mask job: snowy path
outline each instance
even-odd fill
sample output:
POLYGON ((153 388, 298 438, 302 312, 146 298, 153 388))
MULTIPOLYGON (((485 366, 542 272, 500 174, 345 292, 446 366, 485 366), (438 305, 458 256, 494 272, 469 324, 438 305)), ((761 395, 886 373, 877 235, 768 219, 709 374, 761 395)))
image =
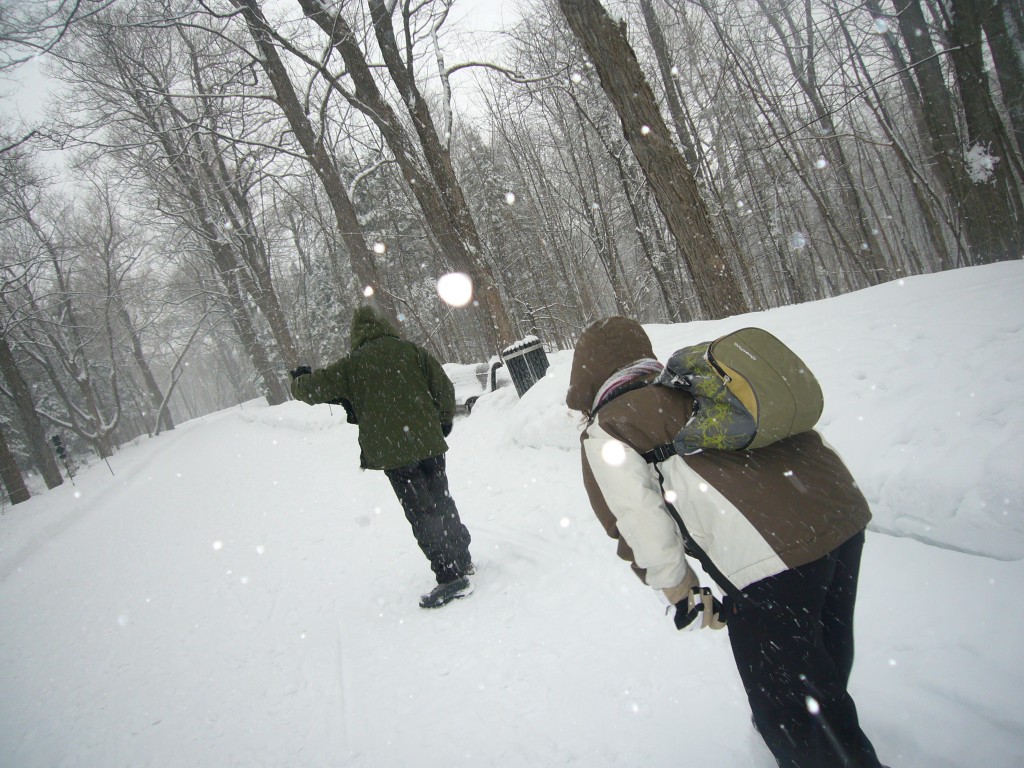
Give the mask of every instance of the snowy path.
MULTIPOLYGON (((529 475, 502 478, 498 466, 525 466, 516 447, 483 454, 458 441, 460 428, 471 438, 468 422, 457 425, 450 465, 453 492, 472 531, 479 570, 475 595, 436 613, 419 610, 414 600, 430 578, 383 475, 357 471, 352 429, 295 406, 230 413, 126 471, 134 480, 113 489, 95 466, 79 480, 85 509, 41 546, 34 546, 0 587, 0 609, 8 622, 2 645, 4 696, 0 764, 13 766, 222 765, 494 766, 667 764, 680 748, 679 732, 703 735, 684 749, 726 765, 771 766, 752 732, 724 634, 674 634, 655 597, 624 572, 574 486, 552 493, 579 458, 560 449, 529 465, 529 475), (337 451, 338 459, 309 462, 321 450, 337 451), (467 480, 470 461, 479 462, 472 476, 493 478, 486 483, 467 480), (103 503, 88 503, 94 481, 103 503), (311 463, 333 471, 302 471, 311 463)), ((991 765, 1014 766, 1024 743, 1024 718, 1005 707, 1024 683, 1013 638, 1000 632, 1000 615, 1024 615, 1024 591, 999 588, 1021 582, 1021 565, 939 550, 908 540, 872 534, 865 558, 856 685, 866 726, 899 766, 962 766, 964 739, 991 744, 991 765), (905 589, 892 591, 894 570, 905 589)))
MULTIPOLYGON (((567 358, 553 355, 551 375, 519 401, 506 389, 488 396, 455 426, 448 466, 453 494, 474 537, 476 593, 439 611, 421 611, 416 597, 430 585, 430 574, 383 473, 359 472, 355 430, 327 408, 245 404, 123 450, 110 461, 86 469, 70 484, 8 509, 0 521, 0 765, 5 768, 246 766, 396 768, 719 765, 770 768, 772 761, 754 733, 724 633, 676 633, 655 594, 632 577, 588 509, 580 480, 574 420, 561 405, 567 358)), ((917 409, 920 399, 946 396, 921 385, 921 360, 930 359, 945 373, 975 342, 940 324, 926 334, 910 368, 885 371, 887 432, 875 426, 874 390, 853 377, 867 346, 888 332, 892 288, 839 299, 840 312, 823 321, 830 301, 771 314, 793 337, 802 331, 833 400, 824 425, 874 499, 877 526, 902 535, 868 534, 858 612, 858 657, 852 684, 864 724, 884 761, 896 768, 1018 767, 1024 763, 1024 666, 1020 654, 1024 608, 1024 561, 1011 557, 1024 537, 1017 447, 989 462, 970 459, 975 444, 988 456, 1024 418, 1018 378, 992 386, 983 405, 966 400, 963 423, 917 409), (915 541, 901 514, 932 524, 931 545, 915 541), (952 551, 959 532, 969 532, 976 555, 952 551), (837 341, 826 347, 818 335, 826 325, 837 341), (955 471, 936 470, 953 456, 955 471)), ((978 282, 992 281, 977 301, 1000 308, 1002 285, 1021 286, 1024 267, 966 273, 967 299, 946 286, 955 276, 937 276, 936 301, 965 308, 978 282)), ((978 331, 987 341, 1011 330, 1017 356, 1001 346, 1008 378, 1021 368, 1021 308, 1008 327, 1003 319, 978 331)), ((662 325, 651 330, 659 345, 672 345, 680 331, 662 325)))

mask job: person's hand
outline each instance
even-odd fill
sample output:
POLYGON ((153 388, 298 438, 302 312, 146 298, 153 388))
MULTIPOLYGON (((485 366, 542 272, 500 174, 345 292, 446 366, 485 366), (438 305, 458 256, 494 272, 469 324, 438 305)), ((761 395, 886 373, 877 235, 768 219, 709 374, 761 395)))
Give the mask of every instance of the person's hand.
POLYGON ((678 630, 707 628, 716 629, 721 629, 726 626, 726 620, 722 617, 723 607, 720 601, 713 595, 708 587, 693 587, 685 599, 676 603, 674 623, 678 630))
POLYGON ((313 371, 309 366, 305 365, 301 365, 296 368, 289 371, 290 374, 293 380, 299 378, 300 376, 309 374, 313 371))
POLYGON ((453 422, 443 422, 441 426, 442 433, 444 437, 448 437, 453 429, 453 422))

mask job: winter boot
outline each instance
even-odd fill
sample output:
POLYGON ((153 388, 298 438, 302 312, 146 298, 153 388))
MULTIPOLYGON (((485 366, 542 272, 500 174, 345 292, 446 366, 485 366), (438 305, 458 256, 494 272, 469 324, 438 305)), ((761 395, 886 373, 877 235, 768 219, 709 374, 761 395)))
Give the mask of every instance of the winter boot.
POLYGON ((421 597, 419 604, 421 608, 434 608, 441 607, 454 600, 468 596, 473 590, 472 584, 465 575, 450 582, 439 584, 429 593, 421 597))

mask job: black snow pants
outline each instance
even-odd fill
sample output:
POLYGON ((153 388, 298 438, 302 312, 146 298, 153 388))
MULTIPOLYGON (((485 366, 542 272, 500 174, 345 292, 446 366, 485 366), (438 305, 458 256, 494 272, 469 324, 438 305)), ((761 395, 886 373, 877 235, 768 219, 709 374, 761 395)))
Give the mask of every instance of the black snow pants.
POLYGON ((470 534, 460 519, 458 511, 449 491, 445 467, 444 454, 385 471, 410 523, 417 543, 429 561, 438 583, 448 583, 463 575, 472 563, 469 551, 470 534))
POLYGON ((752 711, 755 724, 781 768, 881 768, 873 746, 860 728, 855 703, 846 689, 854 660, 853 618, 864 535, 863 531, 821 559, 759 581, 742 590, 752 601, 729 614, 728 630, 734 656, 752 711))

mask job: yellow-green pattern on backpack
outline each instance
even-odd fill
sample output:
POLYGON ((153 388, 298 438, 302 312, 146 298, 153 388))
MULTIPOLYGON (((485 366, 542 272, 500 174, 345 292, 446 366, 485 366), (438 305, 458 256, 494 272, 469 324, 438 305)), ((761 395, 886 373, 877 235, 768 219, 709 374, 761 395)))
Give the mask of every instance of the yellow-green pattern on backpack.
POLYGON ((745 448, 756 435, 756 422, 751 413, 730 390, 720 370, 715 367, 708 354, 710 343, 703 343, 679 350, 670 358, 666 366, 667 372, 676 377, 673 385, 688 390, 694 397, 694 414, 676 436, 674 443, 676 451, 683 454, 694 453, 705 449, 734 450, 745 448))

